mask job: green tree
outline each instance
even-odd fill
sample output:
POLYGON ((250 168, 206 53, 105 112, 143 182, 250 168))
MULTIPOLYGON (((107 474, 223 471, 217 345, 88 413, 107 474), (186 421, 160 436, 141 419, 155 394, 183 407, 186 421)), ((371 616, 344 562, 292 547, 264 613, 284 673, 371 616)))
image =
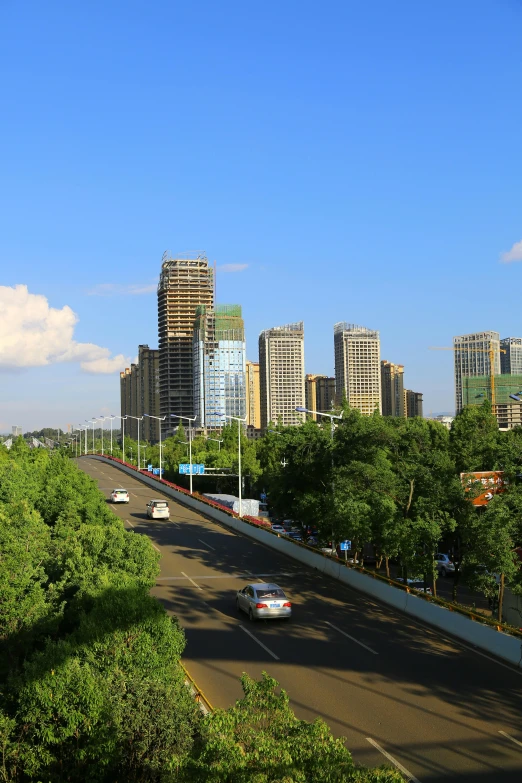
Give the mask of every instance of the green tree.
POLYGON ((450 451, 454 460, 457 473, 472 471, 485 471, 497 469, 500 453, 501 433, 499 433, 496 417, 492 414, 490 401, 486 400, 481 406, 467 406, 454 418, 450 433, 450 451))
MULTIPOLYGON (((181 777, 183 782, 196 781, 200 783, 309 783, 341 783, 351 781, 372 781, 371 771, 357 770, 343 740, 334 738, 326 724, 318 718, 311 723, 298 719, 290 708, 288 696, 284 690, 278 692, 276 680, 263 673, 261 680, 255 681, 245 674, 241 678, 244 697, 228 710, 218 710, 204 719, 201 726, 199 739, 181 777)), ((375 772, 373 780, 391 783, 402 781, 402 777, 394 771, 381 769, 375 772)))

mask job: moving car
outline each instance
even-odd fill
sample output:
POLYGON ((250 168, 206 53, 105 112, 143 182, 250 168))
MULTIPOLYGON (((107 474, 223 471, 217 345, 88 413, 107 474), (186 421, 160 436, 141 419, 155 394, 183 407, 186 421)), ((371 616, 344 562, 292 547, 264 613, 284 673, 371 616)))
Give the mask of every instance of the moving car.
POLYGON ((150 500, 146 507, 147 513, 148 518, 153 519, 165 519, 169 520, 170 516, 170 510, 167 502, 163 500, 150 500))
POLYGON ((444 577, 449 574, 455 574, 455 566, 448 554, 439 553, 435 555, 435 561, 438 572, 440 576, 444 577))
POLYGON ((270 583, 258 583, 256 584, 250 584, 238 591, 236 597, 236 608, 241 610, 248 614, 250 620, 261 619, 290 619, 292 612, 291 603, 282 589, 278 585, 270 583))
POLYGON ((272 531, 281 534, 285 534, 286 532, 283 526, 279 524, 272 524, 271 527, 272 531))
POLYGON ((121 488, 119 489, 114 489, 111 494, 110 497, 111 502, 116 503, 122 502, 127 504, 130 500, 128 490, 121 488))

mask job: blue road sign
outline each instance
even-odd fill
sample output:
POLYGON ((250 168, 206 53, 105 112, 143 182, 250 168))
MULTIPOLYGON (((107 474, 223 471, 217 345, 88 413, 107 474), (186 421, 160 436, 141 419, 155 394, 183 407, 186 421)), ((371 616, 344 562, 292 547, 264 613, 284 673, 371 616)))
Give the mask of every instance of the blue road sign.
POLYGON ((192 475, 203 475, 205 472, 205 464, 199 464, 193 463, 192 466, 188 462, 183 464, 179 464, 179 474, 188 475, 192 472, 192 475), (191 472, 191 466, 192 470, 191 472))
POLYGON ((351 550, 351 541, 347 540, 340 542, 340 550, 343 551, 347 551, 351 550))

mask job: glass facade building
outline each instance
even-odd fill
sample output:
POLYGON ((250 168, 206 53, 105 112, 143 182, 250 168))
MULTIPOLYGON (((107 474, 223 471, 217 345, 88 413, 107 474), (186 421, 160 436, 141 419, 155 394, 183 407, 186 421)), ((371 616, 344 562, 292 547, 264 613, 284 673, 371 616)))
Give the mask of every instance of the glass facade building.
POLYGON ((213 310, 203 305, 197 308, 194 327, 193 348, 194 382, 194 395, 196 423, 197 428, 214 429, 220 428, 228 422, 224 415, 246 418, 246 348, 241 305, 218 305, 213 310))

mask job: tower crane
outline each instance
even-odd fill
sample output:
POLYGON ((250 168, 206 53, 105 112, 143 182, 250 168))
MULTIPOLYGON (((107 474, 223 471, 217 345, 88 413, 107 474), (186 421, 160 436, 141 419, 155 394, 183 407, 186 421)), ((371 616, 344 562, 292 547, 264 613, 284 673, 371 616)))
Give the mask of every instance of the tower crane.
MULTIPOLYGON (((482 349, 469 346, 470 352, 481 353, 485 353, 489 355, 490 367, 489 377, 490 381, 490 388, 491 404, 493 407, 496 403, 495 394, 495 384, 494 363, 495 353, 506 353, 506 349, 492 347, 488 349, 482 349)), ((460 351, 466 349, 466 344, 459 344, 461 345, 437 347, 430 347, 430 350, 439 350, 460 351)))

